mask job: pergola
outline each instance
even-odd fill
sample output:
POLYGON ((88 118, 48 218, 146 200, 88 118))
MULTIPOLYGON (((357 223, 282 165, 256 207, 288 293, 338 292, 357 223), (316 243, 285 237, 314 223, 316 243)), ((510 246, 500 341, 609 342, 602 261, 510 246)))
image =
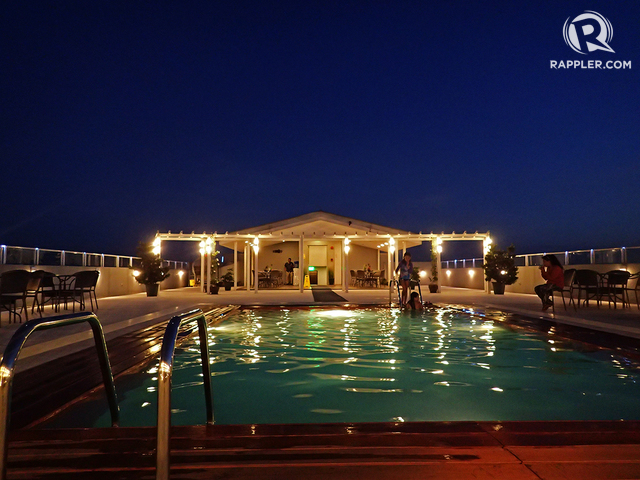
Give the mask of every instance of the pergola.
MULTIPOLYGON (((393 271, 407 248, 420 245, 425 241, 434 242, 436 246, 438 267, 441 265, 441 254, 444 242, 465 240, 482 242, 486 251, 491 241, 489 232, 459 233, 414 233, 320 211, 234 232, 173 233, 169 231, 165 233, 157 232, 155 242, 156 246, 160 248, 163 241, 191 241, 200 244, 202 283, 206 292, 210 292, 211 280, 211 252, 215 251, 216 244, 232 249, 234 253, 234 287, 237 288, 238 270, 238 253, 241 249, 244 253, 244 275, 247 291, 250 285, 249 278, 254 274, 254 292, 259 292, 258 268, 251 269, 251 263, 257 267, 260 249, 264 247, 288 241, 298 242, 300 272, 305 272, 304 242, 321 241, 340 242, 340 270, 342 291, 349 292, 349 252, 353 244, 377 249, 379 269, 381 253, 387 253, 387 272, 393 271)), ((300 278, 299 291, 304 292, 304 282, 300 278)))

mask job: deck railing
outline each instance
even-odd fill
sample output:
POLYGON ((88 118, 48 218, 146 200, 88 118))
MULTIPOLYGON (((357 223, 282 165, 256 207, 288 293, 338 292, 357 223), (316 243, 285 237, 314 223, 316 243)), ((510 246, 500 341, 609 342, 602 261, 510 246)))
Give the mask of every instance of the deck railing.
POLYGON ((206 420, 208 425, 213 425, 214 420, 209 353, 206 318, 201 309, 196 309, 189 312, 173 317, 169 322, 166 328, 161 348, 158 381, 157 439, 156 460, 156 480, 169 480, 170 458, 171 397, 171 387, 174 353, 179 330, 182 324, 190 324, 197 323, 203 373, 203 381, 206 409, 206 420))
MULTIPOLYGON (((58 250, 0 245, 0 264, 5 265, 55 266, 103 267, 127 268, 140 266, 140 257, 82 252, 63 250, 58 250)), ((165 260, 163 265, 175 269, 183 269, 188 267, 188 262, 165 260)))
MULTIPOLYGON (((549 254, 554 254, 563 265, 611 264, 617 264, 640 263, 640 247, 618 247, 614 248, 579 250, 516 255, 516 260, 515 262, 517 266, 536 266, 542 264, 542 256, 549 254)), ((442 268, 450 269, 461 268, 479 268, 483 266, 483 258, 470 258, 466 259, 444 260, 441 264, 442 268)))
POLYGON ((9 341, 0 362, 0 480, 6 479, 8 431, 9 433, 13 377, 17 360, 22 349, 29 336, 37 330, 43 330, 71 325, 88 321, 92 330, 96 349, 111 415, 112 426, 117 426, 119 421, 119 411, 113 377, 102 327, 96 315, 92 313, 75 313, 71 314, 38 319, 27 322, 19 327, 9 341))

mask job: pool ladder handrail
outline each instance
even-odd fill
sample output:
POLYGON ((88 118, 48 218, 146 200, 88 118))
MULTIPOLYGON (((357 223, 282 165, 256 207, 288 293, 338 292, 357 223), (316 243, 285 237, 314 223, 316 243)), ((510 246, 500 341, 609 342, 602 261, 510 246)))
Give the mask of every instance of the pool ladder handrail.
POLYGON ((167 325, 163 339, 158 370, 158 397, 156 465, 156 480, 168 480, 170 472, 170 438, 171 416, 171 381, 174 353, 179 329, 182 324, 197 321, 203 372, 203 382, 205 390, 207 425, 213 425, 214 421, 213 412, 213 402, 211 386, 211 378, 209 358, 209 349, 206 318, 201 309, 195 309, 189 312, 173 317, 167 325))
POLYGON ((106 344, 102 327, 98 317, 93 313, 81 312, 31 320, 20 326, 11 338, 6 347, 0 364, 0 430, 0 476, 1 480, 6 478, 8 436, 10 424, 10 413, 12 389, 12 383, 17 359, 28 337, 36 330, 45 330, 85 322, 89 322, 92 330, 108 401, 111 415, 112 426, 118 426, 119 418, 119 408, 106 344))

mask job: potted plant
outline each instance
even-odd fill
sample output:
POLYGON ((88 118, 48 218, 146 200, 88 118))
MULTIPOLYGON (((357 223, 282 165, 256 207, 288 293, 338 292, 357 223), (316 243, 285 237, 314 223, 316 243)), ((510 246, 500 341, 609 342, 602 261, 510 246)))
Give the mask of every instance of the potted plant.
POLYGON ((234 280, 233 272, 232 268, 229 268, 225 274, 220 279, 225 289, 225 291, 230 291, 232 286, 233 286, 234 280))
POLYGON ((485 256, 484 263, 485 280, 493 283, 494 294, 504 294, 505 285, 510 285, 516 282, 517 278, 518 269, 515 265, 515 249, 514 245, 509 246, 506 250, 502 250, 493 244, 485 256))
POLYGON ((149 244, 140 243, 137 250, 140 257, 141 257, 140 266, 134 269, 134 278, 141 284, 145 285, 147 296, 158 296, 159 283, 171 275, 169 273, 170 267, 162 267, 163 260, 153 252, 153 245, 149 244))
POLYGON ((436 251, 432 248, 431 255, 431 274, 429 278, 430 282, 428 286, 430 293, 438 293, 438 257, 436 251))
POLYGON ((410 283, 410 289, 414 289, 420 282, 420 277, 419 273, 420 273, 418 268, 414 268, 411 274, 410 283))

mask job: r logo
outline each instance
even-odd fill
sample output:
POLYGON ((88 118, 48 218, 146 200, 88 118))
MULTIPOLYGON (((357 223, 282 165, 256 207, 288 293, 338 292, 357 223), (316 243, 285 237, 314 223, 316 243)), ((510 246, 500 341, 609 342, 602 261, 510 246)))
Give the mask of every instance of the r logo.
POLYGON ((580 54, 586 54, 598 50, 602 50, 615 53, 608 44, 612 38, 612 27, 610 22, 604 17, 598 13, 593 11, 587 11, 571 20, 571 17, 567 18, 563 28, 563 37, 568 46, 580 54))

